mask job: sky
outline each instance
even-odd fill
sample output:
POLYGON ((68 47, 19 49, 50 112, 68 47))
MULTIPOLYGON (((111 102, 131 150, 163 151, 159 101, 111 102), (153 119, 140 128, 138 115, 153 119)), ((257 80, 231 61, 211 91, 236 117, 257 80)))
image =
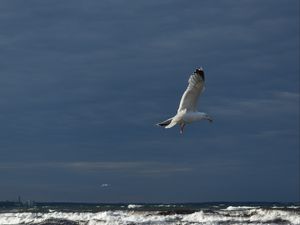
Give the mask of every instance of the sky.
POLYGON ((19 1, 4 0, 0 4, 0 200, 17 200, 19 194, 23 200, 82 202, 201 202, 224 201, 299 201, 299 0, 223 0, 185 1, 181 0, 125 1, 120 0, 86 1, 35 0, 19 1), (208 113, 214 120, 213 124, 203 121, 186 126, 184 135, 180 135, 179 128, 165 129, 154 125, 172 116, 176 113, 181 96, 187 86, 187 81, 191 73, 200 65, 204 68, 206 79, 206 89, 199 101, 198 110, 208 113))

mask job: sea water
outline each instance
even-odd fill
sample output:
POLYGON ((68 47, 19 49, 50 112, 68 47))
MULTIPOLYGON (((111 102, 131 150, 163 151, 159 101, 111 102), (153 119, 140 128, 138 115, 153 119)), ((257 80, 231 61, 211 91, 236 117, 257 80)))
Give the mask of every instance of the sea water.
POLYGON ((15 224, 60 225, 178 225, 182 224, 185 225, 236 224, 245 224, 249 225, 258 224, 300 224, 300 206, 296 203, 282 204, 284 203, 210 203, 176 204, 91 204, 69 203, 35 203, 32 207, 16 204, 0 203, 0 225, 15 224))

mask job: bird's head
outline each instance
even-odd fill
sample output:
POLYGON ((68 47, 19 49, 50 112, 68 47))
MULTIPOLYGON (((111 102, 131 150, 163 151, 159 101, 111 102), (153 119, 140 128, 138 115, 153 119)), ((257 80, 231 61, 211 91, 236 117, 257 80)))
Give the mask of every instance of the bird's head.
POLYGON ((203 68, 201 66, 200 68, 196 68, 195 73, 200 74, 198 75, 204 74, 203 68))
POLYGON ((195 72, 196 74, 202 77, 203 81, 205 79, 204 76, 204 72, 202 67, 198 68, 195 70, 195 72))

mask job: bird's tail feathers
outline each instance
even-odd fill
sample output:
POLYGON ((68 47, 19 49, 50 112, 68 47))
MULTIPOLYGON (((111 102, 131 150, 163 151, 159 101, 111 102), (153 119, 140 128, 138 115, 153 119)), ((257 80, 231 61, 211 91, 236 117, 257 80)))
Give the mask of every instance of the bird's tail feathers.
POLYGON ((173 118, 170 118, 162 122, 156 124, 156 125, 164 127, 168 126, 171 122, 173 118))
POLYGON ((177 123, 177 121, 172 119, 172 120, 169 125, 165 126, 165 128, 168 128, 166 129, 174 127, 177 123))

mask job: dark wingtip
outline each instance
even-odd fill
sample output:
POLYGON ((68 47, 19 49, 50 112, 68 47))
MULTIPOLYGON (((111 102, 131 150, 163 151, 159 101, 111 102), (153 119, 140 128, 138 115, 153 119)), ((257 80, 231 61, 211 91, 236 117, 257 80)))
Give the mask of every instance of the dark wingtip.
POLYGON ((172 118, 171 118, 167 120, 156 124, 157 126, 161 126, 164 127, 170 124, 172 120, 172 118))
POLYGON ((205 80, 204 72, 202 67, 199 68, 198 67, 195 71, 195 73, 199 75, 203 80, 204 82, 205 80))

